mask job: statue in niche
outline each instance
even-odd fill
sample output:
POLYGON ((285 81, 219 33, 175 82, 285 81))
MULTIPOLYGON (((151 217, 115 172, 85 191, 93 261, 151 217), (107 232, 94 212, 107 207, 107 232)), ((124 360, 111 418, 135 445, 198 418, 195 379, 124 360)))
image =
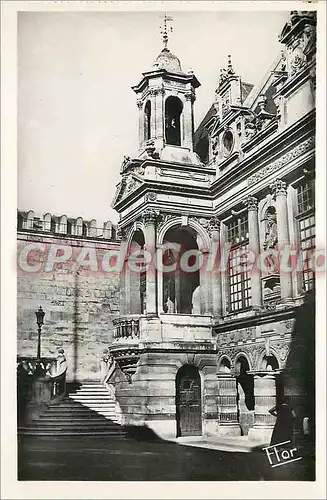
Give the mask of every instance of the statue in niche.
POLYGON ((269 207, 266 214, 265 234, 263 248, 266 252, 265 264, 268 268, 268 273, 264 281, 263 295, 266 300, 273 292, 274 295, 280 293, 279 264, 278 260, 275 255, 273 255, 278 243, 277 222, 276 212, 274 207, 269 207))
POLYGON ((272 209, 268 209, 266 222, 265 237, 263 245, 264 250, 272 249, 276 248, 278 240, 277 225, 277 220, 275 210, 274 208, 270 208, 272 209))

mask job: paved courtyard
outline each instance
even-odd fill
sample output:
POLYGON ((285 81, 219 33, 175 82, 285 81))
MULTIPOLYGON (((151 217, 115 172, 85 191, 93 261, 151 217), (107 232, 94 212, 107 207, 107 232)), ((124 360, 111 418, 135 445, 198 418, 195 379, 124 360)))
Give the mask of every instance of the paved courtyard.
POLYGON ((260 449, 249 451, 234 451, 231 446, 229 451, 221 451, 229 448, 226 444, 220 446, 217 440, 214 444, 209 441, 182 443, 158 440, 148 441, 134 439, 114 440, 95 438, 71 438, 63 440, 43 439, 32 437, 25 437, 20 439, 18 451, 18 480, 60 481, 62 480, 79 481, 226 481, 293 480, 297 481, 314 480, 314 462, 309 452, 302 452, 303 459, 296 462, 272 469, 264 452, 260 449))

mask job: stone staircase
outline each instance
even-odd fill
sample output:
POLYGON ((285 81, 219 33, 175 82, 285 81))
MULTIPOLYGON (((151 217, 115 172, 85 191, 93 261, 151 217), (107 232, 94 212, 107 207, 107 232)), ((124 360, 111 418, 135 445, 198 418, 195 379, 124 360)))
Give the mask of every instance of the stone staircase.
POLYGON ((116 439, 120 439, 126 437, 127 435, 123 428, 119 425, 115 409, 115 399, 102 384, 94 382, 86 382, 76 389, 72 391, 57 404, 50 404, 47 410, 40 414, 40 416, 32 421, 28 425, 18 426, 18 435, 23 436, 50 437, 57 438, 73 436, 79 436, 106 437, 116 439))

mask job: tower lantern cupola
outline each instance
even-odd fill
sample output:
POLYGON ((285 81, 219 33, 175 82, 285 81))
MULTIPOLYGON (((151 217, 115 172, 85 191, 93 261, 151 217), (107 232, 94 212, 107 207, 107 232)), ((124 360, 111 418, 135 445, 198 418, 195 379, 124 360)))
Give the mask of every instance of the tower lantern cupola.
POLYGON ((150 70, 142 73, 143 77, 138 84, 132 87, 137 96, 137 102, 139 110, 139 150, 141 154, 150 142, 159 154, 166 148, 175 148, 175 154, 179 155, 177 148, 184 150, 184 155, 193 152, 194 117, 193 108, 195 97, 195 89, 201 85, 192 71, 184 72, 179 59, 167 48, 168 42, 168 34, 167 23, 173 19, 165 15, 164 26, 161 32, 164 47, 155 60, 150 70))

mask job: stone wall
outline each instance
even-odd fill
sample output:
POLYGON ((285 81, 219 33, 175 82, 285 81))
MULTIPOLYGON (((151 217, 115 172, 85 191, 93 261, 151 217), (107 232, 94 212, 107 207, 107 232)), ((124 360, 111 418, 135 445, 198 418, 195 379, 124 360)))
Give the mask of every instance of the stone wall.
POLYGON ((108 271, 109 251, 119 251, 119 242, 73 237, 66 235, 37 233, 21 230, 18 234, 17 271, 17 354, 21 356, 36 356, 37 346, 37 331, 35 311, 41 305, 46 313, 42 330, 41 345, 41 356, 53 356, 59 347, 64 348, 68 363, 67 381, 100 378, 101 355, 112 339, 113 333, 112 320, 119 315, 119 271, 108 271), (51 262, 51 255, 60 260, 60 255, 65 262, 51 262), (78 267, 76 263, 83 253, 84 257, 78 267))

